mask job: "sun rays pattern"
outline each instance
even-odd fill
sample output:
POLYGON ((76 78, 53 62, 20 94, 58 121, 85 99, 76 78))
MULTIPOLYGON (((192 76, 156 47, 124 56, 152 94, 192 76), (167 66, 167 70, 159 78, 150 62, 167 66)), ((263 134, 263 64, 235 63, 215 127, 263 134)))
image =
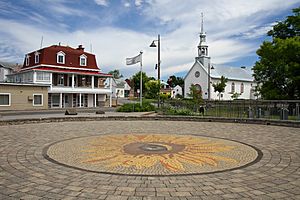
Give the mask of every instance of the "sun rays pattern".
POLYGON ((204 137, 171 135, 172 134, 121 134, 119 135, 111 135, 95 137, 83 148, 84 157, 81 161, 81 163, 94 165, 101 165, 108 169, 125 168, 129 168, 135 170, 143 170, 149 168, 163 168, 170 172, 182 172, 186 171, 186 168, 197 167, 197 168, 209 166, 211 168, 217 167, 221 163, 236 164, 237 160, 229 157, 226 153, 231 151, 235 148, 234 145, 229 145, 219 140, 216 140, 204 137))

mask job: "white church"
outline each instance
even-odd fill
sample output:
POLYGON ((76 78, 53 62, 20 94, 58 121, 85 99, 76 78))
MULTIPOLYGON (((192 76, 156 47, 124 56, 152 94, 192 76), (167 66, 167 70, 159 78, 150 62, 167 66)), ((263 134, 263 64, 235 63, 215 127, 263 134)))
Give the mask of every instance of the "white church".
POLYGON ((203 30, 203 16, 202 20, 200 36, 200 42, 198 46, 198 55, 195 59, 195 62, 184 78, 184 97, 189 99, 190 88, 192 84, 196 86, 198 90, 202 92, 203 99, 214 100, 218 99, 225 100, 232 100, 232 95, 237 93, 239 99, 255 99, 254 92, 255 84, 254 79, 252 76, 252 70, 245 67, 237 68, 239 67, 230 67, 211 64, 211 59, 208 53, 208 46, 206 42, 206 35, 203 30), (218 92, 214 92, 213 84, 221 81, 220 80, 221 76, 223 76, 228 79, 226 84, 225 91, 219 95, 218 92))

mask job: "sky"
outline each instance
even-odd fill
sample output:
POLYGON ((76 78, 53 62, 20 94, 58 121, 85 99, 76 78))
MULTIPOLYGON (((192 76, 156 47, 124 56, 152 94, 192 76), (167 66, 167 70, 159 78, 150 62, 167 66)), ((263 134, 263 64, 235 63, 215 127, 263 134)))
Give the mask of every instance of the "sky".
POLYGON ((256 51, 264 40, 271 40, 266 34, 276 22, 284 20, 287 16, 292 14, 292 9, 300 6, 300 0, 199 0, 0 0, 0 61, 6 61, 16 63, 23 63, 25 54, 40 49, 42 42, 42 48, 56 44, 67 45, 75 48, 80 44, 84 45, 86 51, 96 55, 98 66, 105 73, 118 68, 125 78, 130 77, 141 69, 139 64, 126 66, 125 58, 133 57, 143 50, 143 70, 150 76, 158 77, 154 66, 157 62, 157 48, 149 48, 153 40, 157 40, 159 33, 161 37, 161 76, 163 81, 172 75, 184 77, 194 62, 197 52, 201 22, 201 13, 204 13, 204 30, 207 35, 207 42, 212 63, 221 65, 237 67, 243 66, 252 67, 258 59, 256 51))

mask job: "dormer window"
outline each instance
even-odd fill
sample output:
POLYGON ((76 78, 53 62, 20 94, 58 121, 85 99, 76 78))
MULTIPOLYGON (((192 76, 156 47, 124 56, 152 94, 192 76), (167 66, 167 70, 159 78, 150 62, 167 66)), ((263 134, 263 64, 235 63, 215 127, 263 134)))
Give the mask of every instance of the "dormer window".
POLYGON ((25 65, 28 66, 29 66, 30 60, 30 56, 28 55, 26 55, 25 61, 25 65))
POLYGON ((40 53, 39 52, 35 52, 35 64, 39 63, 39 55, 40 53))
POLYGON ((83 55, 80 56, 80 66, 87 66, 87 56, 83 54, 83 55))
POLYGON ((65 64, 65 53, 61 51, 57 53, 57 63, 61 64, 65 64))

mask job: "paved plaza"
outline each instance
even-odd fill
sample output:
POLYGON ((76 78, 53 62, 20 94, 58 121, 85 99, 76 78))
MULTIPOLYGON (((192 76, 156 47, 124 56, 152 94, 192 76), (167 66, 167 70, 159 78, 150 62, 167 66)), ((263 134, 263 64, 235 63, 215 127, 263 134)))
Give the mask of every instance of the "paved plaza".
POLYGON ((142 121, 124 121, 112 120, 110 121, 82 121, 43 123, 0 126, 0 199, 122 199, 126 200, 137 199, 145 200, 150 199, 262 199, 300 199, 300 128, 246 124, 229 123, 150 120, 142 121), (120 147, 124 148, 126 155, 131 154, 135 159, 133 164, 121 156, 114 159, 116 155, 112 152, 120 147), (86 149, 81 145, 91 143, 95 146, 86 149), (160 157, 167 152, 169 157, 164 160, 160 157), (190 149, 190 151, 180 154, 184 149, 190 149), (208 145, 200 147, 198 143, 208 145), (73 157, 76 153, 82 157, 73 157), (79 160, 85 157, 87 152, 86 160, 79 160), (119 163, 125 164, 121 168, 119 163), (202 168, 209 171, 201 171, 202 168), (143 154, 147 156, 138 157, 143 154))

